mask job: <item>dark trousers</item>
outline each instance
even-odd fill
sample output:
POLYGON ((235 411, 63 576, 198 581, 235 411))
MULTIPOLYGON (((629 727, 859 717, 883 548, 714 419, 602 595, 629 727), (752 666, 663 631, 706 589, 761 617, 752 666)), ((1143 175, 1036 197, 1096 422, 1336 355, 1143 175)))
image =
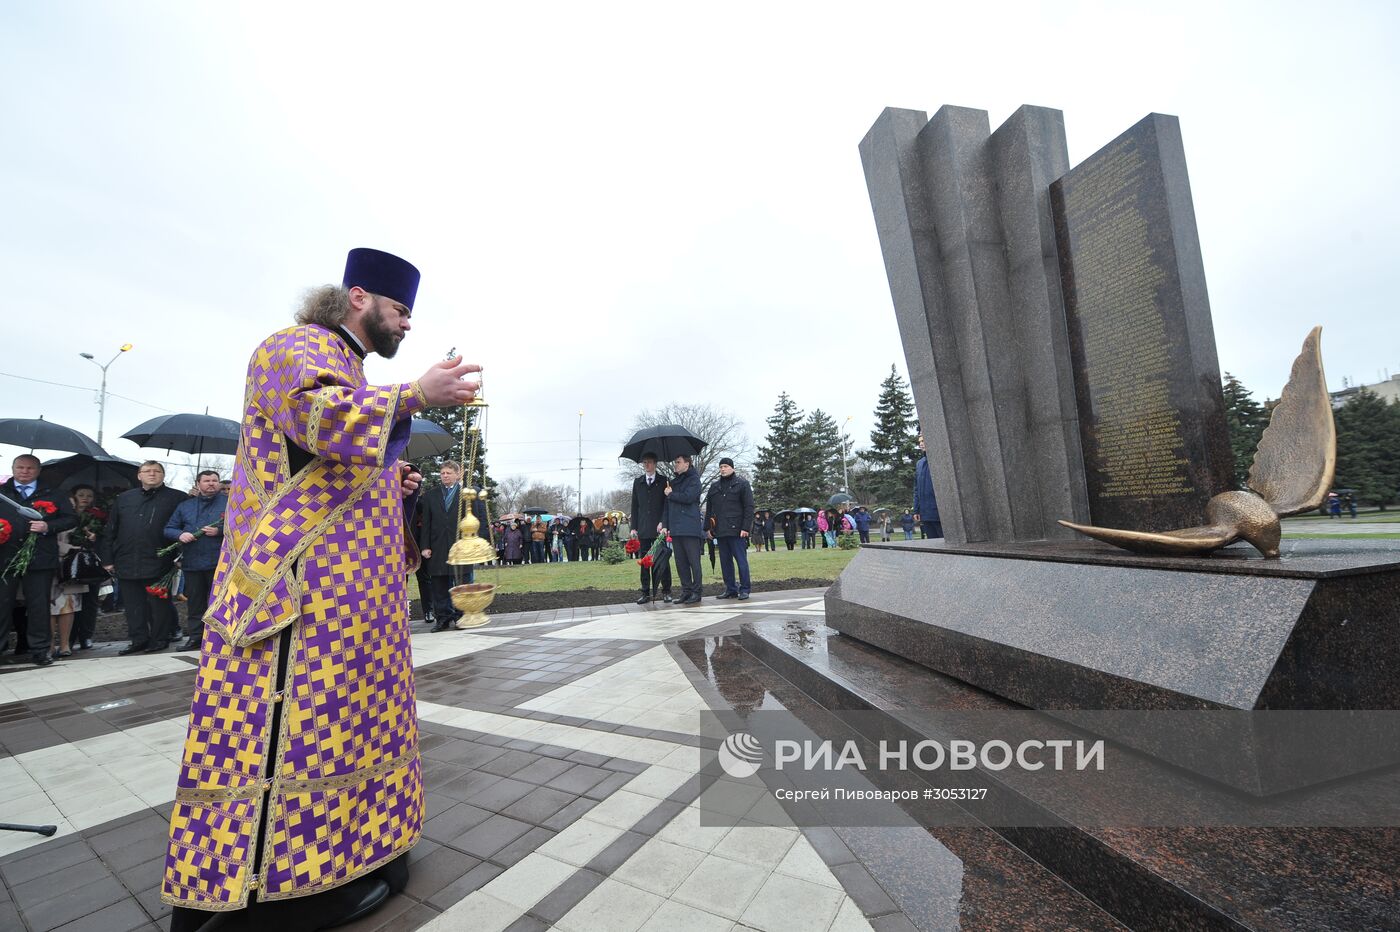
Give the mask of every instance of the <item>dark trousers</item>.
POLYGON ((433 613, 432 578, 427 569, 428 560, 423 560, 415 574, 420 596, 419 600, 424 619, 429 619, 433 613))
POLYGON ((154 596, 146 591, 146 587, 155 584, 160 577, 154 577, 147 579, 120 579, 129 637, 133 646, 159 646, 167 644, 171 638, 178 634, 178 620, 172 601, 154 596))
MULTIPOLYGON (((642 596, 654 596, 659 592, 664 595, 672 594, 672 581, 669 557, 657 566, 650 567, 644 566, 640 567, 640 582, 642 596)), ((649 553, 655 542, 655 537, 639 539, 639 555, 644 556, 649 553)))
POLYGON ((804 530, 801 537, 801 549, 813 549, 815 546, 815 541, 816 533, 804 530))
POLYGON ((941 539, 943 536, 943 531, 940 520, 922 521, 921 526, 924 538, 927 539, 941 539))
POLYGON ((82 606, 75 616, 72 638, 75 642, 91 641, 95 634, 98 611, 100 583, 95 583, 90 585, 84 596, 82 606))
POLYGON ((545 563, 547 558, 546 544, 543 540, 536 541, 531 540, 531 563, 545 563))
POLYGON ((208 608, 214 574, 213 568, 208 570, 186 570, 183 574, 185 582, 184 593, 186 597, 187 619, 185 631, 187 638, 202 640, 203 630, 203 617, 208 608))
POLYGON ((868 527, 867 529, 858 531, 860 543, 870 543, 870 537, 868 527))
POLYGON ((579 559, 579 550, 577 540, 565 538, 564 548, 569 562, 574 562, 579 559))
POLYGON ((747 541, 737 536, 726 536, 717 538, 719 558, 726 594, 748 594, 751 588, 750 573, 747 555, 747 541), (738 567, 738 584, 736 589, 735 562, 738 567))
POLYGON ((454 624, 461 616, 460 612, 452 605, 450 591, 454 584, 454 578, 450 575, 432 575, 431 580, 431 597, 434 616, 437 624, 448 625, 454 624))
POLYGON ((775 540, 775 536, 774 532, 765 530, 764 535, 764 543, 767 551, 776 551, 775 540))
POLYGON ((785 535, 784 540, 787 551, 793 551, 796 542, 795 537, 790 537, 785 535))
POLYGON ((27 648, 33 656, 47 653, 51 642, 50 619, 50 609, 53 581, 56 570, 29 570, 22 577, 0 580, 0 651, 8 647, 8 638, 14 618, 16 601, 20 592, 24 594, 27 623, 25 632, 19 643, 27 648))
POLYGON ((697 598, 701 596, 701 559, 702 539, 697 536, 672 536, 672 542, 677 573, 680 582, 682 599, 693 594, 697 598))

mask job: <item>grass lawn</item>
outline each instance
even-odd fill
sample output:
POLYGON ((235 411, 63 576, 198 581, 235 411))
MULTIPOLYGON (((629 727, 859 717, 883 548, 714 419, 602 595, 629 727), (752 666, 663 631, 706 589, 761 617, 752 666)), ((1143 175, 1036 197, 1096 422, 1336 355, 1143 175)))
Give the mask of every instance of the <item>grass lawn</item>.
MULTIPOLYGON (((601 562, 584 562, 477 568, 477 579, 482 582, 496 582, 500 593, 549 592, 577 590, 588 588, 604 590, 632 590, 638 587, 639 569, 635 561, 627 560, 612 566, 601 562)), ((779 550, 771 553, 750 553, 749 564, 754 582, 792 578, 834 580, 855 554, 856 550, 823 549, 787 551, 780 542, 779 550)), ((707 580, 719 577, 719 563, 711 572, 707 553, 702 555, 702 577, 707 580)), ((410 597, 417 598, 416 579, 409 577, 410 597)))
MULTIPOLYGON (((1378 523, 1400 523, 1400 511, 1393 510, 1383 511, 1368 509, 1359 509, 1356 520, 1357 522, 1378 523)), ((1323 522, 1340 520, 1344 522, 1353 520, 1345 509, 1340 519, 1312 514, 1297 516, 1287 519, 1292 522, 1317 521, 1323 522)))
POLYGON ((1313 539, 1317 540, 1336 539, 1346 540, 1351 539, 1374 540, 1400 540, 1400 530, 1394 533, 1351 533, 1313 534, 1302 532, 1285 532, 1282 536, 1284 540, 1297 539, 1313 539))

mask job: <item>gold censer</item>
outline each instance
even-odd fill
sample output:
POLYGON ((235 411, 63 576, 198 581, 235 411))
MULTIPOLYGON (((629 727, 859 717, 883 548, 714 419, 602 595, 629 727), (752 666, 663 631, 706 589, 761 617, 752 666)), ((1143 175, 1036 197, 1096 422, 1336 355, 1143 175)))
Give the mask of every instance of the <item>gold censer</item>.
MULTIPOLYGON (((481 523, 474 513, 474 503, 479 494, 472 483, 488 404, 478 394, 474 401, 462 406, 465 483, 458 498, 458 538, 449 551, 447 562, 453 566, 469 566, 487 563, 497 557, 490 522, 489 500, 481 493, 487 516, 487 539, 479 535, 481 523), (472 409, 478 410, 477 423, 471 423, 472 409)), ((460 628, 473 628, 488 624, 490 620, 485 611, 495 597, 496 583, 473 583, 454 585, 449 591, 453 607, 464 613, 456 625, 460 628)))

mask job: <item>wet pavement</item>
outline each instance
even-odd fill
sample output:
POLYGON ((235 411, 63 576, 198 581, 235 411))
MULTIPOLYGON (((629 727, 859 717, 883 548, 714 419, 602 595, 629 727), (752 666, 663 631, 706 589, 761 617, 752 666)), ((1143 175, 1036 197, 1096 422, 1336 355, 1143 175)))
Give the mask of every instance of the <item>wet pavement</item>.
MULTIPOLYGON (((740 651, 735 636, 744 621, 760 618, 821 619, 821 589, 762 594, 744 603, 709 600, 697 607, 613 605, 497 616, 488 628, 414 636, 427 818, 407 891, 349 929, 593 930, 894 930, 948 928, 1101 928, 1113 925, 1099 911, 989 832, 959 829, 935 836, 921 830, 875 829, 855 833, 797 826, 759 783, 742 784, 714 774, 712 742, 698 734, 701 709, 739 710, 763 703, 804 708, 812 702, 740 651), (730 824, 713 825, 700 803, 722 783, 730 790, 730 824), (1018 904, 1014 922, 997 902, 1018 904)), ((0 820, 57 825, 55 838, 6 831, 0 837, 0 928, 40 931, 162 929, 170 912, 158 898, 165 839, 195 668, 190 653, 123 658, 104 653, 44 669, 12 670, 0 678, 0 820)))

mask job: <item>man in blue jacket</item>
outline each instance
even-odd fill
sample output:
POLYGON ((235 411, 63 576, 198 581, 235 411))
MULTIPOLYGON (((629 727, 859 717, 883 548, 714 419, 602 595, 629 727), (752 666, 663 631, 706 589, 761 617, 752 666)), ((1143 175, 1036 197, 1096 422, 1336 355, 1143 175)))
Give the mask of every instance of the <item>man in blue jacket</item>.
POLYGON ((223 523, 228 496, 221 491, 219 474, 213 470, 204 470, 197 475, 196 494, 178 505, 164 529, 165 539, 183 544, 180 552, 187 608, 186 640, 180 650, 192 650, 200 648, 203 631, 203 617, 207 608, 224 533, 223 523))
POLYGON ((706 497, 705 523, 709 536, 717 541, 725 591, 716 598, 748 600, 751 589, 751 581, 747 555, 748 517, 753 511, 753 496, 750 483, 736 472, 732 458, 725 457, 720 460, 720 478, 711 484, 706 497), (736 582, 735 563, 739 569, 736 582))
POLYGON ((921 434, 918 441, 919 447, 926 454, 917 462, 913 507, 915 520, 921 522, 924 539, 942 539, 943 533, 928 463, 924 439, 921 434))
POLYGON ((863 506, 857 508, 854 513, 853 517, 859 537, 860 543, 870 543, 869 533, 871 521, 871 515, 863 506))
POLYGON ((692 457, 681 453, 673 459, 673 478, 662 488, 666 499, 663 511, 661 534, 671 536, 676 572, 681 584, 681 597, 676 604, 686 605, 700 603, 702 599, 702 582, 700 560, 701 545, 704 532, 700 505, 701 493, 701 480, 692 466, 692 457))

